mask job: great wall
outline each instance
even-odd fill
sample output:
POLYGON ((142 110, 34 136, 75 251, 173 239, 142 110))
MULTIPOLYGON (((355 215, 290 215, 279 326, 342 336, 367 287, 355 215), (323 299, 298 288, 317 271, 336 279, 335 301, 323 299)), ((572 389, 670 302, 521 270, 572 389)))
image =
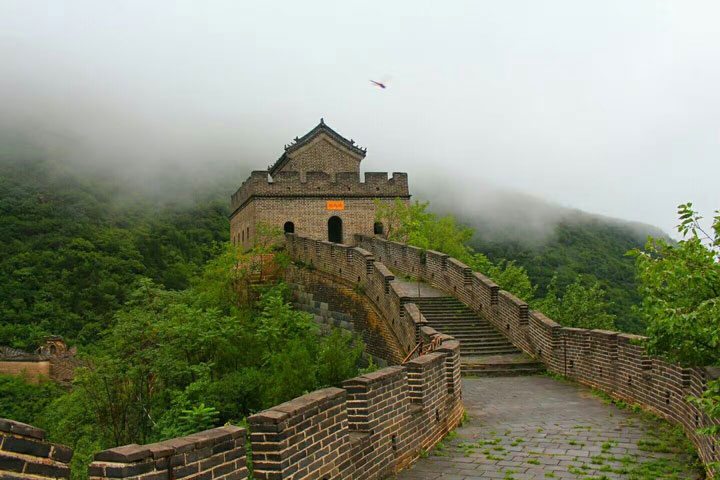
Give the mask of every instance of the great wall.
MULTIPOLYGON (((614 332, 563 327, 496 285, 492 280, 445 254, 385 240, 378 234, 369 200, 373 195, 372 185, 404 185, 382 197, 407 199, 407 176, 395 173, 392 180, 367 178, 361 193, 346 185, 343 209, 330 212, 330 202, 337 202, 345 178, 355 184, 356 173, 331 172, 316 184, 311 170, 301 182, 301 174, 285 173, 297 190, 286 184, 277 170, 294 160, 285 154, 271 170, 279 182, 267 183, 268 172, 255 173, 233 198, 232 241, 245 246, 253 233, 246 224, 258 216, 286 229, 284 246, 293 263, 287 270, 286 281, 296 287, 297 306, 316 312, 316 320, 357 332, 366 343, 366 354, 389 366, 343 382, 342 388, 328 388, 304 395, 248 417, 248 428, 226 426, 149 445, 126 445, 97 453, 88 473, 90 479, 175 480, 237 480, 249 478, 249 451, 255 479, 382 479, 408 468, 461 423, 464 414, 462 368, 476 368, 468 359, 483 353, 523 352, 533 369, 540 367, 654 413, 681 427, 705 464, 720 461, 717 439, 696 432, 714 422, 686 397, 701 395, 708 381, 717 377, 717 371, 701 367, 683 368, 645 354, 642 337, 614 332), (280 210, 253 211, 246 219, 236 213, 274 191, 273 201, 312 202, 309 211, 297 211, 297 205, 290 203, 280 210), (455 319, 433 320, 432 315, 443 317, 426 299, 429 289, 464 309, 455 319), (339 236, 347 242, 320 239, 332 234, 331 213, 354 227, 339 236), (454 326, 457 338, 432 326, 454 326), (487 345, 479 348, 472 343, 479 334, 487 345), (355 217, 352 201, 362 212, 355 217), (308 193, 308 184, 318 187, 308 193), (287 217, 294 208, 296 217, 287 217)), ((42 430, 10 420, 0 420, 0 479, 35 480, 46 478, 69 478, 71 449, 47 442, 42 430)), ((322 122, 304 141, 339 142, 322 122)), ((364 151, 345 141, 352 159, 364 157, 364 151)), ((540 399, 529 397, 522 400, 529 407, 540 399)), ((298 151, 308 146, 296 141, 298 151)), ((310 154, 312 166, 319 157, 310 154)))

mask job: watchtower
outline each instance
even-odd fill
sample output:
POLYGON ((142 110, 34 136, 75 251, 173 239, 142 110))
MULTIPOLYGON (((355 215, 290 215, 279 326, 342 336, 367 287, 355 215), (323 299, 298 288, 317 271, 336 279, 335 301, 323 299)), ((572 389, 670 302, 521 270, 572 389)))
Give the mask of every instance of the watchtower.
POLYGON ((360 164, 366 155, 367 149, 361 148, 332 129, 321 119, 319 124, 308 133, 285 146, 285 151, 276 162, 266 170, 254 171, 231 198, 232 212, 230 217, 232 242, 247 248, 252 246, 256 224, 261 221, 278 227, 289 233, 295 233, 310 238, 338 243, 353 244, 355 234, 371 235, 383 233, 383 225, 375 223, 376 199, 390 203, 398 198, 409 203, 408 174, 396 172, 388 179, 388 172, 366 172, 362 182, 360 176, 360 164))

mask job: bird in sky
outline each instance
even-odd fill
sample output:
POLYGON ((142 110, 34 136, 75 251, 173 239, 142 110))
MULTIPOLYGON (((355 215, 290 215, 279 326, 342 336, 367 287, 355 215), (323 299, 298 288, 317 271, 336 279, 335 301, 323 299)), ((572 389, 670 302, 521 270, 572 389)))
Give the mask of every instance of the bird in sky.
POLYGON ((385 89, 388 87, 383 83, 372 80, 370 80, 371 83, 383 89, 385 89))

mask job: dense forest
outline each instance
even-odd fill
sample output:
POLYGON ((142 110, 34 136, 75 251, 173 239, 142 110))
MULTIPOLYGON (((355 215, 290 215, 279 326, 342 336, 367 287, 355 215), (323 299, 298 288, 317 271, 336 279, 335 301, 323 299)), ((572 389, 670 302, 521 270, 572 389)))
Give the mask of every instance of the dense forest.
MULTIPOLYGON (((88 368, 79 368, 69 392, 52 383, 26 384, 21 378, 0 375, 0 415, 46 428, 50 440, 73 447, 73 478, 82 479, 94 452, 113 446, 164 440, 230 422, 240 424, 247 415, 324 386, 334 386, 360 372, 362 343, 339 330, 320 341, 311 315, 292 309, 288 287, 280 281, 248 287, 251 270, 236 268, 239 263, 253 268, 253 259, 268 253, 270 241, 261 241, 249 252, 241 252, 230 244, 227 197, 230 186, 207 180, 200 189, 189 180, 174 184, 183 202, 171 202, 156 192, 130 188, 108 177, 82 173, 36 157, 25 158, 14 155, 0 160, 0 345, 33 350, 47 334, 62 334, 69 344, 77 346, 88 368)), ((282 252, 274 252, 276 265, 287 264, 282 252)), ((281 234, 269 227, 264 235, 269 239, 281 234)))
POLYGON ((525 242, 511 239, 495 240, 476 235, 470 243, 476 250, 485 254, 492 261, 510 260, 525 268, 532 283, 537 286, 536 297, 545 297, 555 276, 558 289, 562 292, 581 275, 587 281, 597 281, 606 293, 608 304, 608 311, 614 315, 616 327, 625 332, 643 334, 646 328, 634 308, 640 303, 639 284, 635 276, 634 260, 626 254, 634 249, 643 247, 649 234, 666 237, 653 229, 644 225, 644 232, 636 225, 585 215, 559 221, 543 242, 525 242))
POLYGON ((181 205, 165 204, 151 197, 133 196, 110 179, 94 176, 81 176, 78 172, 33 156, 28 158, 8 155, 0 160, 0 333, 0 344, 33 349, 46 334, 62 334, 71 343, 90 344, 110 325, 114 312, 124 304, 137 278, 146 277, 169 289, 183 289, 211 256, 216 244, 229 240, 228 204, 214 192, 195 202, 181 205))

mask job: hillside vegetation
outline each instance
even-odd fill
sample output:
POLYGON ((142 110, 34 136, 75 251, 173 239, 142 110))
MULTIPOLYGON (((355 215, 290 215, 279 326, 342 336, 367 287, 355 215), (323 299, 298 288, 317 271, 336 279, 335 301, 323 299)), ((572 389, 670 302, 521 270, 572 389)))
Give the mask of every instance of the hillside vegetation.
MULTIPOLYGON (((146 443, 176 437, 231 422, 240 424, 248 414, 357 375, 363 345, 338 331, 320 341, 311 315, 292 309, 288 288, 282 283, 248 287, 256 259, 271 253, 257 234, 258 245, 249 252, 241 252, 229 243, 228 206, 212 189, 195 201, 174 205, 155 203, 153 195, 131 195, 108 179, 74 174, 38 158, 13 158, 0 160, 0 340, 0 344, 33 350, 46 334, 60 334, 78 348, 89 368, 78 368, 70 392, 50 383, 30 385, 18 378, 0 375, 0 415, 47 429, 49 440, 73 447, 73 479, 85 478, 87 465, 98 450, 130 443, 146 443)), ((282 253, 274 252, 275 263, 279 268, 286 262, 282 253)), ((264 227, 267 239, 277 238, 281 232, 264 227)))
POLYGON ((512 240, 494 240, 477 236, 470 241, 470 245, 493 261, 510 260, 525 268, 532 283, 537 286, 536 296, 541 298, 546 296, 555 276, 557 289, 562 293, 581 276, 588 282, 597 281, 606 293, 609 312, 616 316, 615 323, 618 329, 626 332, 643 334, 646 326, 632 307, 639 305, 641 299, 638 291, 639 283, 635 276, 634 260, 625 254, 636 248, 642 248, 649 234, 657 235, 655 230, 646 226, 644 236, 635 225, 588 216, 561 220, 541 243, 512 240))
POLYGON ((113 313, 125 303, 136 279, 145 276, 170 289, 185 288, 200 266, 211 257, 215 243, 229 239, 229 226, 225 201, 209 200, 185 207, 157 206, 147 202, 121 203, 117 201, 118 188, 98 180, 91 183, 41 159, 4 159, 0 161, 0 264, 0 343, 27 349, 35 346, 45 334, 63 334, 70 342, 91 343, 109 326, 113 313))

